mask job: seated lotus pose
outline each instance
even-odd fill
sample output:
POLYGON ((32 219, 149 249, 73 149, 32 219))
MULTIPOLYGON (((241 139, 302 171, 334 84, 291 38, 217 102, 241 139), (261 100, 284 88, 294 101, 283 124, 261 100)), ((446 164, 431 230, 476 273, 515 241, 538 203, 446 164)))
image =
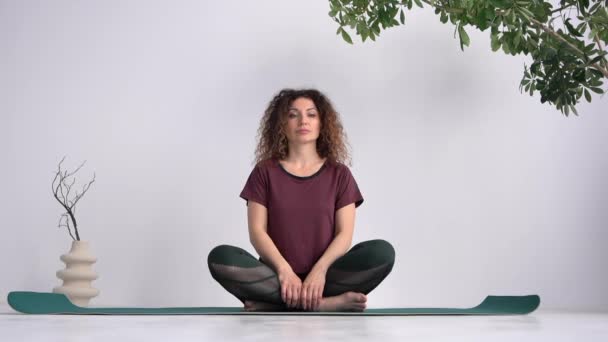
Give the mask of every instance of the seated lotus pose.
POLYGON ((350 248, 355 224, 355 211, 364 201, 355 179, 345 161, 348 157, 346 137, 338 114, 327 97, 316 89, 295 90, 283 89, 270 102, 261 121, 255 166, 251 172, 240 195, 246 201, 249 239, 260 257, 258 259, 242 248, 223 244, 212 249, 208 256, 208 264, 212 277, 224 288, 239 299, 247 311, 362 311, 366 309, 367 294, 380 284, 393 268, 395 257, 394 247, 386 241, 378 239, 361 242, 350 248))

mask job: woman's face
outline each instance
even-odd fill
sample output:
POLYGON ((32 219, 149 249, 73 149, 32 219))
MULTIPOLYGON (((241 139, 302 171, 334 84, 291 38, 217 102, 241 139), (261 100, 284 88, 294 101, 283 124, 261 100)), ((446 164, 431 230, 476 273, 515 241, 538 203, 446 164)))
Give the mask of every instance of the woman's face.
POLYGON ((313 101, 307 98, 300 97, 293 101, 289 108, 287 116, 286 134, 290 143, 297 144, 314 143, 319 136, 321 127, 320 115, 313 101))

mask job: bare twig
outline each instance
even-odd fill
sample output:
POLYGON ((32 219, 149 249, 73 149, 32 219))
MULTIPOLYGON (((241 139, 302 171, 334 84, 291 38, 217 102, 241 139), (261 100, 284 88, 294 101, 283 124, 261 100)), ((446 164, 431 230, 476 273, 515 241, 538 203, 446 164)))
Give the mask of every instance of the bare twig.
POLYGON ((568 5, 566 5, 560 8, 554 10, 550 12, 551 14, 562 11, 562 10, 572 6, 574 5, 572 4, 568 5))
POLYGON ((71 190, 71 189, 74 184, 76 180, 75 178, 74 178, 71 184, 70 184, 66 186, 67 188, 66 197, 69 198, 69 194, 71 190))
POLYGON ((52 191, 55 198, 66 211, 60 217, 58 228, 66 227, 71 237, 75 240, 80 240, 80 236, 77 227, 77 222, 75 216, 76 209, 75 205, 84 195, 89 189, 92 184, 95 180, 95 174, 90 182, 84 185, 81 192, 76 191, 76 196, 72 199, 69 198, 71 190, 74 185, 76 180, 75 177, 70 183, 69 178, 73 176, 85 165, 86 161, 85 161, 78 167, 74 171, 70 172, 62 170, 61 165, 65 159, 65 155, 58 164, 58 168, 52 183, 52 191), (76 236, 72 235, 70 222, 71 221, 76 236), (63 221, 65 218, 65 224, 63 221))
POLYGON ((76 240, 72 234, 69 224, 69 218, 67 214, 65 213, 61 215, 59 222, 58 228, 66 227, 71 237, 75 240, 76 240), (64 224, 62 224, 62 220, 65 218, 66 223, 64 224))
POLYGON ((96 175, 94 174, 93 179, 87 184, 83 186, 83 189, 81 193, 76 192, 76 196, 73 201, 70 207, 71 208, 73 208, 76 204, 84 195, 87 192, 91 185, 95 180, 96 175))

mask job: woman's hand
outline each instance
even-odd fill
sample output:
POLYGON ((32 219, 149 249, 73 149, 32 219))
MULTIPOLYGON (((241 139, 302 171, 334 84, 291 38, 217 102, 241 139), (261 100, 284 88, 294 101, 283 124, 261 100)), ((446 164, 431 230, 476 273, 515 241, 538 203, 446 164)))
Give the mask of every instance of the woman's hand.
POLYGON ((313 268, 304 281, 302 288, 302 295, 300 300, 304 310, 308 310, 317 311, 319 308, 320 302, 322 298, 325 282, 326 276, 326 272, 320 269, 313 268))
POLYGON ((280 280, 281 294, 282 300, 284 301, 288 308, 294 308, 300 306, 300 293, 302 286, 302 282, 300 278, 290 269, 278 272, 279 282, 280 280))

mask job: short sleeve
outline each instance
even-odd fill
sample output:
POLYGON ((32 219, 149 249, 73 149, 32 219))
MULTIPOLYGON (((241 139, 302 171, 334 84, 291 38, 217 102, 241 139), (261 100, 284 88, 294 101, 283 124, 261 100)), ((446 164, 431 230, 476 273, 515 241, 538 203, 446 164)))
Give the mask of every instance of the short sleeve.
POLYGON ((251 172, 241 193, 240 192, 240 197, 246 200, 246 205, 250 199, 261 204, 268 208, 267 196, 267 192, 268 186, 267 178, 260 166, 256 166, 251 172))
POLYGON ((335 210, 337 210, 351 203, 355 203, 355 207, 359 207, 363 203, 364 199, 354 178, 348 167, 343 166, 343 171, 341 175, 340 180, 338 185, 338 189, 336 201, 335 210))

